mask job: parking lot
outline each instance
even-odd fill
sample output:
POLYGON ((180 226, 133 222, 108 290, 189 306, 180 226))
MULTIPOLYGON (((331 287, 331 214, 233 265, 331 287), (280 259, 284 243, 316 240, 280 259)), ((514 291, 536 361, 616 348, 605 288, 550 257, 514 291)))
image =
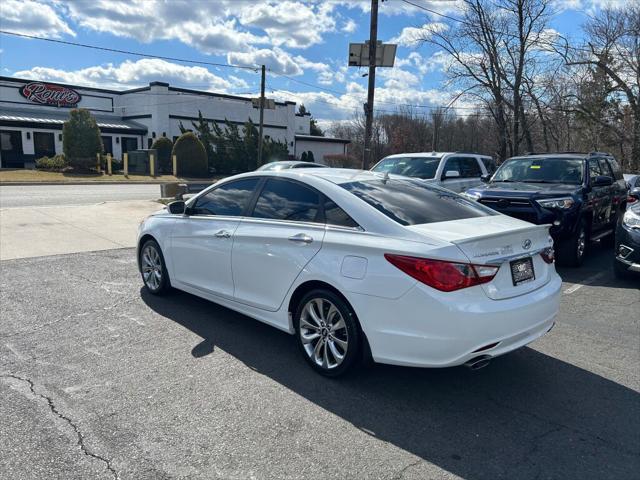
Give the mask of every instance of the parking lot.
POLYGON ((0 263, 2 324, 0 335, 0 446, 0 478, 58 478, 153 479, 166 478, 369 478, 392 479, 455 478, 478 479, 513 478, 637 479, 640 468, 640 351, 638 326, 640 299, 638 284, 613 278, 610 250, 597 246, 583 269, 559 271, 566 282, 558 325, 544 338, 475 372, 462 368, 430 370, 374 366, 336 381, 313 374, 300 356, 291 336, 193 296, 177 292, 166 298, 151 297, 141 287, 133 248, 4 261, 0 263))

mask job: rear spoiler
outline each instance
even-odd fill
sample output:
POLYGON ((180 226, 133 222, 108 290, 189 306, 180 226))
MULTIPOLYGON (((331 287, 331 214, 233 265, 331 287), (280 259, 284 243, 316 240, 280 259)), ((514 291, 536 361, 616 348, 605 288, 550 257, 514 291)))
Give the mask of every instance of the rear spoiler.
MULTIPOLYGON (((476 241, 500 237, 500 236, 504 236, 505 232, 496 232, 498 233, 485 234, 481 234, 476 236, 470 237, 460 240, 449 240, 449 242, 454 244, 459 245, 476 242, 476 241)), ((507 233, 518 233, 530 231, 538 231, 544 229, 548 230, 552 225, 550 224, 544 224, 540 225, 533 225, 521 228, 511 230, 507 233)))

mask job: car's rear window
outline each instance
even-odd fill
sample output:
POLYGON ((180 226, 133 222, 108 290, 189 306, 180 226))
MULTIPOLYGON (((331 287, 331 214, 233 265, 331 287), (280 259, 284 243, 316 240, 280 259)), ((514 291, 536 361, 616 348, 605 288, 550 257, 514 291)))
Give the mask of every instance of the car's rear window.
POLYGON ((340 186, 363 200, 398 223, 405 226, 431 223, 494 215, 499 214, 494 211, 443 188, 426 184, 417 180, 407 179, 379 179, 381 180, 360 181, 341 184, 340 186))

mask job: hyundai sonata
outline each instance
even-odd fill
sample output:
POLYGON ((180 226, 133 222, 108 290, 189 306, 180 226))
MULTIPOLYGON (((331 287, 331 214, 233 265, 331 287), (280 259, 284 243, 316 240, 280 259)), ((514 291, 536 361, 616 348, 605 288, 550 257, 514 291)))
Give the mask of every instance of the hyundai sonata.
POLYGON ((323 168, 315 169, 252 172, 224 179, 184 203, 178 202, 144 220, 139 229, 138 262, 144 283, 150 294, 164 294, 172 287, 208 299, 294 335, 303 356, 315 371, 328 376, 340 375, 368 356, 381 363, 421 367, 482 366, 490 359, 526 345, 551 330, 558 311, 561 281, 555 270, 552 243, 547 228, 505 216, 450 191, 411 178, 360 171, 323 168))

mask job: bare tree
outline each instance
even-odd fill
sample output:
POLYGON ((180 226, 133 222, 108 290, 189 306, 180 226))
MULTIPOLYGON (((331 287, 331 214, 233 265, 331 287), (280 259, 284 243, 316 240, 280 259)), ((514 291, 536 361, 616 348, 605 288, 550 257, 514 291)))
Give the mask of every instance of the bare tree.
POLYGON ((570 54, 566 56, 567 64, 574 67, 591 67, 602 73, 610 81, 611 87, 606 93, 606 98, 613 104, 617 103, 620 109, 615 114, 603 115, 601 110, 584 101, 584 97, 578 97, 577 110, 594 122, 613 132, 621 141, 632 145, 629 166, 634 171, 640 170, 640 3, 635 1, 623 9, 606 9, 589 20, 584 28, 588 36, 585 47, 578 49, 569 49, 570 54), (631 129, 626 130, 623 119, 628 112, 632 119, 631 129))

